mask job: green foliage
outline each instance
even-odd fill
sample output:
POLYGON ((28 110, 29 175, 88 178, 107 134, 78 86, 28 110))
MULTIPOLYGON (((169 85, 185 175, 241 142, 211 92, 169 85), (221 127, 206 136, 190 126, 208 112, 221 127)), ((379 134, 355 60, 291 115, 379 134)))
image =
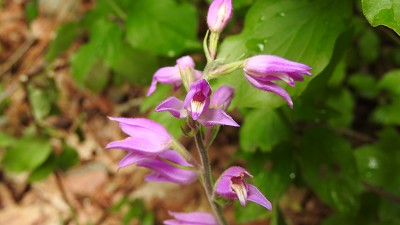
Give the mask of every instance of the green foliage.
MULTIPOLYGON (((337 39, 341 33, 348 29, 351 12, 351 1, 344 0, 332 1, 303 0, 299 1, 290 0, 272 1, 259 0, 254 3, 247 13, 243 30, 240 34, 226 38, 222 44, 220 53, 218 58, 228 61, 232 61, 236 60, 244 54, 248 55, 263 54, 272 54, 281 56, 296 61, 310 65, 313 69, 311 72, 315 75, 304 82, 298 84, 296 88, 288 88, 289 93, 293 96, 297 96, 304 90, 308 83, 322 71, 328 64, 332 56, 334 46, 337 39)), ((255 89, 245 81, 242 72, 238 72, 218 80, 218 84, 228 83, 236 88, 236 96, 234 100, 234 104, 240 107, 271 108, 280 106, 284 103, 282 99, 276 95, 255 89)))
POLYGON ((373 26, 384 25, 394 30, 400 35, 400 2, 396 0, 362 0, 362 6, 363 12, 369 22, 373 26))
POLYGON ((300 145, 300 150, 299 161, 304 179, 321 198, 341 213, 351 213, 357 207, 359 190, 358 173, 353 155, 351 150, 351 146, 348 141, 337 135, 333 132, 325 128, 315 128, 307 131, 302 138, 300 145))
POLYGON ((49 47, 45 56, 46 61, 51 62, 55 59, 67 49, 75 40, 81 32, 81 28, 79 23, 75 22, 71 23, 68 23, 63 25, 59 27, 56 33, 57 34, 54 40, 50 43, 49 47))
POLYGON ((16 172, 20 172, 28 170, 33 170, 40 166, 43 162, 44 163, 51 153, 52 151, 50 144, 48 139, 42 136, 26 135, 18 140, 11 148, 6 151, 2 163, 4 167, 7 171, 16 172))
POLYGON ((197 25, 197 19, 195 7, 187 3, 179 3, 179 4, 172 0, 165 0, 161 1, 157 0, 136 0, 128 10, 128 17, 126 22, 127 30, 126 36, 127 40, 133 47, 156 54, 173 57, 179 55, 185 50, 196 48, 200 50, 200 45, 196 39, 197 25))
POLYGON ((145 225, 151 225, 155 223, 154 214, 145 210, 144 203, 138 200, 132 201, 127 198, 122 198, 120 202, 113 206, 111 210, 117 212, 122 210, 123 208, 128 207, 128 211, 125 214, 122 219, 122 224, 127 225, 127 224, 131 224, 134 219, 140 221, 140 224, 145 225))
POLYGON ((244 122, 240 131, 240 144, 242 149, 248 152, 255 152, 258 148, 265 152, 269 151, 276 145, 290 137, 290 128, 287 123, 277 111, 273 110, 255 110, 247 114, 244 122))
POLYGON ((47 117, 50 113, 53 107, 53 106, 58 94, 54 88, 53 90, 53 84, 49 83, 46 81, 45 87, 46 85, 46 88, 40 87, 33 85, 29 85, 28 89, 29 93, 29 99, 33 112, 34 117, 37 121, 41 121, 47 117))
MULTIPOLYGON (((33 1, 28 1, 25 6, 25 13, 27 20, 31 22, 33 20, 37 17, 39 13, 38 12, 38 1, 36 0, 31 0, 33 1)), ((0 2, 0 7, 1 5, 1 0, 0 2)))
POLYGON ((384 75, 382 79, 380 80, 378 84, 378 88, 384 90, 388 91, 391 95, 396 96, 396 97, 400 95, 400 85, 398 85, 400 82, 400 70, 393 70, 384 75))
POLYGON ((376 81, 377 82, 375 77, 369 74, 364 74, 360 73, 356 74, 351 74, 347 82, 351 86, 363 97, 368 99, 372 99, 376 97, 378 94, 378 89, 376 85, 376 81))

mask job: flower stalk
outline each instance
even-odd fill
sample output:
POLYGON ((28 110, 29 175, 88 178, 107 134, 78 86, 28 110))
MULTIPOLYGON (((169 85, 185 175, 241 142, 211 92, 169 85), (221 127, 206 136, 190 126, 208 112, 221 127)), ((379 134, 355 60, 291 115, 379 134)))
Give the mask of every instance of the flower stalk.
POLYGON ((217 220, 220 225, 228 225, 228 224, 223 214, 221 207, 214 201, 213 194, 213 184, 212 180, 211 167, 207 150, 204 145, 201 131, 199 130, 194 137, 197 149, 199 153, 201 161, 202 169, 201 174, 202 180, 202 184, 206 193, 209 202, 213 210, 217 220))

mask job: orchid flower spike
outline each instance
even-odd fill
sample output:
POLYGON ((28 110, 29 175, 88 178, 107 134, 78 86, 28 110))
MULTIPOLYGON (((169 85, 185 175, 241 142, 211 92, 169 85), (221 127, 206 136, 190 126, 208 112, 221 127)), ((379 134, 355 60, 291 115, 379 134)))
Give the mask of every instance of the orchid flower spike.
POLYGON ((169 215, 174 217, 176 219, 165 220, 163 225, 214 225, 219 225, 217 221, 213 215, 209 213, 201 212, 181 213, 173 212, 169 212, 169 215))
POLYGON ((254 186, 250 184, 246 183, 245 178, 248 177, 252 177, 252 175, 243 168, 238 166, 234 166, 229 168, 223 173, 215 184, 214 193, 223 197, 230 199, 238 199, 241 205, 245 206, 247 200, 254 202, 263 206, 269 210, 272 210, 272 205, 258 189, 254 186))
POLYGON ((110 142, 106 147, 108 149, 121 149, 141 154, 156 155, 169 150, 173 140, 172 136, 168 132, 163 126, 151 120, 144 118, 117 118, 109 117, 109 119, 118 122, 120 127, 124 133, 128 134, 131 137, 128 137, 123 140, 110 142))
POLYGON ((210 102, 211 88, 207 81, 202 79, 191 85, 190 89, 184 101, 183 102, 175 97, 170 97, 158 105, 155 110, 158 112, 169 111, 175 118, 184 118, 190 115, 192 119, 197 121, 201 124, 205 126, 224 125, 235 126, 239 126, 233 119, 220 108, 209 108, 210 102))
POLYGON ((147 94, 148 97, 155 92, 156 88, 158 82, 165 84, 173 84, 175 90, 179 88, 182 84, 182 76, 189 84, 199 79, 203 74, 199 71, 194 69, 195 65, 193 59, 189 56, 184 56, 176 60, 177 64, 172 67, 163 67, 156 71, 156 72, 153 76, 152 82, 147 94))
POLYGON ((213 32, 217 33, 221 33, 224 28, 229 21, 232 15, 232 1, 230 0, 214 0, 211 4, 208 11, 207 19, 207 23, 210 31, 213 32))
POLYGON ((118 167, 121 168, 133 164, 137 166, 145 167, 152 170, 151 174, 145 176, 145 181, 166 182, 170 182, 180 184, 189 184, 195 181, 198 176, 198 172, 196 171, 194 166, 189 163, 180 155, 175 151, 171 150, 167 150, 157 156, 139 153, 132 151, 129 153, 119 162, 118 167))
POLYGON ((312 75, 309 71, 312 69, 309 66, 299 63, 288 60, 277 56, 269 55, 258 55, 249 58, 245 60, 244 65, 244 70, 245 76, 249 83, 255 87, 262 90, 274 93, 280 96, 288 103, 291 108, 293 108, 293 103, 289 95, 284 88, 274 83, 274 81, 281 80, 287 83, 291 86, 295 86, 295 81, 303 81, 304 79, 303 74, 310 76, 312 75))

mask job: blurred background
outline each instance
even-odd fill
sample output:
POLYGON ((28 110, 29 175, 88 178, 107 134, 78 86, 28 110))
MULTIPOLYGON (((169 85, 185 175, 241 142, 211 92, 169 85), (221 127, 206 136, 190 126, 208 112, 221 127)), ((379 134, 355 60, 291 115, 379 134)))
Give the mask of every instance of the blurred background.
MULTIPOLYGON (((195 146, 191 139, 180 134, 184 120, 173 119, 168 113, 153 113, 154 106, 172 94, 182 97, 183 92, 176 92, 168 85, 159 85, 155 95, 145 97, 154 72, 161 67, 175 65, 176 58, 188 54, 195 60, 197 69, 202 70, 206 64, 201 43, 207 30, 206 18, 209 0, 0 0, 0 224, 141 224, 145 225, 160 224, 169 217, 167 212, 211 211, 199 182, 182 187, 174 184, 143 182, 148 170, 133 166, 117 170, 117 163, 125 153, 103 149, 108 142, 124 138, 116 123, 109 122, 106 116, 125 117, 148 117, 162 124, 193 153, 195 146)), ((249 203, 245 208, 234 202, 224 206, 230 224, 258 225, 371 224, 395 225, 400 223, 400 54, 400 6, 393 1, 357 0, 233 0, 234 15, 223 34, 218 58, 228 62, 258 54, 272 54, 310 65, 314 75, 294 88, 286 87, 294 101, 294 110, 290 109, 279 97, 251 88, 243 78, 241 70, 211 83, 213 88, 226 83, 236 88, 236 96, 229 113, 241 125, 240 129, 223 127, 210 151, 214 177, 218 177, 224 169, 233 164, 245 167, 255 177, 252 181, 273 203, 274 211, 268 212, 260 205, 249 203)))

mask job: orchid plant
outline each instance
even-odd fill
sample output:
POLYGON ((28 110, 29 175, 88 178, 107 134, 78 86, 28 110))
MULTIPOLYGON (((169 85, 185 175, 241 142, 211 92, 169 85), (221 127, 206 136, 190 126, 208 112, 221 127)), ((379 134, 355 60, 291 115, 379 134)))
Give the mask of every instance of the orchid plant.
POLYGON ((257 55, 246 59, 233 62, 224 62, 220 59, 216 59, 218 42, 222 31, 232 16, 232 0, 214 0, 210 6, 207 17, 208 31, 204 39, 204 50, 207 63, 203 71, 195 70, 195 61, 189 56, 185 56, 178 59, 175 66, 160 68, 154 75, 147 96, 153 94, 157 88, 157 83, 173 85, 175 90, 183 86, 187 92, 183 100, 173 96, 166 99, 157 106, 155 112, 168 112, 174 117, 180 119, 185 118, 189 131, 185 134, 193 136, 200 158, 199 163, 178 140, 174 139, 162 125, 145 118, 109 118, 112 120, 118 122, 123 132, 130 136, 123 140, 110 142, 106 149, 121 149, 129 152, 119 163, 119 168, 134 164, 134 165, 149 168, 153 172, 145 177, 145 181, 158 182, 170 182, 184 185, 199 180, 202 184, 212 209, 214 213, 198 212, 183 213, 179 212, 168 212, 174 218, 163 222, 168 225, 181 224, 224 225, 228 224, 224 216, 222 206, 216 200, 221 197, 228 199, 238 200, 243 207, 247 201, 252 201, 264 207, 268 210, 272 210, 272 206, 269 200, 254 186, 246 182, 246 178, 252 178, 251 174, 242 167, 234 166, 229 168, 213 183, 210 160, 208 154, 208 148, 211 144, 221 125, 239 127, 238 123, 230 116, 226 112, 234 95, 234 88, 224 85, 220 86, 217 90, 213 91, 209 81, 230 73, 241 68, 245 77, 250 84, 258 89, 276 94, 284 99, 292 109, 293 103, 290 96, 282 86, 276 81, 283 81, 291 86, 295 86, 295 82, 304 80, 303 75, 310 75, 311 68, 306 65, 288 60, 278 56, 266 55, 257 55))

